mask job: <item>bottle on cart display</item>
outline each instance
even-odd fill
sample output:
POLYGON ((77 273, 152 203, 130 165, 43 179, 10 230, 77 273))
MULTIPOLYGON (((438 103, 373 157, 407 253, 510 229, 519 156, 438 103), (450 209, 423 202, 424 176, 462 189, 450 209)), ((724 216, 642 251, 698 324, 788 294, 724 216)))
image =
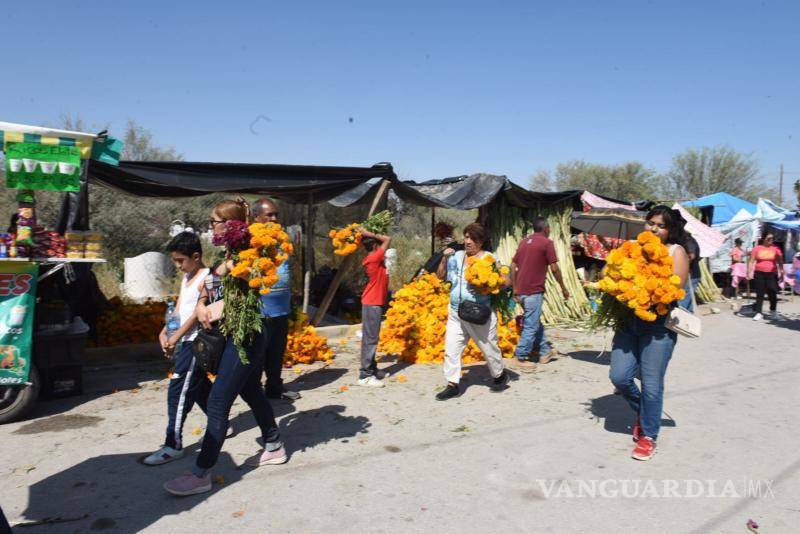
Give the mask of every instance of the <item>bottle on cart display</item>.
POLYGON ((0 234, 0 258, 9 258, 8 243, 10 239, 9 234, 0 234))

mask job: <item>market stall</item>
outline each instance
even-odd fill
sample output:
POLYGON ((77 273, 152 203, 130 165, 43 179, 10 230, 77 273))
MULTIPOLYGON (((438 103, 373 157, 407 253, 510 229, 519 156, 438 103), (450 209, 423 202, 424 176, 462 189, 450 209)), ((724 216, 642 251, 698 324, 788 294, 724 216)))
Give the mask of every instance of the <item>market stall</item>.
MULTIPOLYGON (((521 239, 530 232, 532 223, 536 217, 547 217, 551 226, 551 238, 554 242, 565 282, 574 296, 565 303, 551 273, 548 272, 543 319, 546 324, 576 324, 588 318, 591 312, 589 301, 581 287, 572 256, 570 222, 573 211, 582 209, 582 190, 558 192, 533 192, 519 186, 504 176, 481 173, 422 182, 391 180, 390 190, 403 201, 424 207, 468 210, 479 209, 478 221, 489 227, 495 254, 502 263, 509 264, 521 239)), ((332 204, 342 207, 366 202, 375 196, 381 184, 373 183, 361 185, 331 200, 332 204)))
POLYGON ((53 191, 68 194, 78 192, 90 158, 101 153, 94 145, 106 145, 108 137, 0 122, 0 141, 4 154, 5 187, 15 192, 16 206, 7 231, 0 233, 0 423, 21 418, 32 407, 40 393, 50 397, 80 393, 82 370, 88 327, 81 316, 81 308, 86 306, 88 300, 83 290, 92 264, 103 262, 102 237, 96 233, 71 230, 62 233, 48 228, 42 220, 56 218, 58 214, 40 213, 37 209, 37 194, 42 191, 53 191))
MULTIPOLYGON (((0 261, 0 269, 6 269, 10 277, 23 276, 31 282, 25 291, 36 304, 36 320, 28 313, 32 326, 14 338, 3 338, 3 345, 11 347, 1 360, 6 367, 0 376, 14 374, 13 386, 0 386, 0 422, 22 416, 47 384, 60 388, 59 393, 75 392, 80 390, 80 371, 86 334, 84 322, 74 311, 86 303, 96 281, 91 273, 91 264, 103 261, 98 237, 89 231, 89 182, 136 196, 155 198, 178 198, 220 193, 266 195, 309 206, 305 234, 305 271, 310 272, 311 229, 314 224, 312 206, 374 179, 394 179, 394 172, 390 164, 377 164, 371 167, 348 167, 190 162, 118 162, 121 145, 115 140, 102 136, 4 123, 0 123, 0 146, 14 155, 7 159, 6 174, 8 186, 63 191, 64 196, 55 231, 35 232, 60 242, 46 258, 33 253, 28 258, 18 250, 18 228, 14 234, 14 251, 18 257, 0 261), (67 377, 61 373, 60 380, 51 380, 53 373, 48 373, 48 383, 40 375, 39 354, 47 354, 47 363, 54 358, 71 367, 67 377), (32 151, 45 163, 30 163, 31 158, 13 151, 22 148, 32 151), (45 344, 38 341, 41 324, 50 336, 45 344), (34 144, 39 147, 21 147, 22 143, 34 144), (52 154, 54 159, 46 159, 43 154, 52 154), (65 286, 73 289, 65 296, 65 286)), ((293 361, 300 362, 330 358, 330 351, 319 345, 320 339, 308 325, 308 317, 297 313, 293 320, 290 341, 303 349, 292 352, 293 361), (305 347, 317 346, 313 355, 305 347)), ((20 304, 6 299, 2 310, 9 309, 6 324, 18 322, 20 304)), ((111 302, 110 310, 116 314, 120 307, 111 302)))

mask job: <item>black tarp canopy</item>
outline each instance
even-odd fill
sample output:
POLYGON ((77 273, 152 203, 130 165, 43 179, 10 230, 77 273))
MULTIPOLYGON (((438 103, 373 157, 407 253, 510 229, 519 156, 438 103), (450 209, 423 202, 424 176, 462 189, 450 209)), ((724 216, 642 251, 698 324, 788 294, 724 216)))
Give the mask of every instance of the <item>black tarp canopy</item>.
POLYGON ((344 207, 368 202, 373 199, 382 180, 390 180, 392 190, 402 201, 421 206, 466 210, 484 207, 499 199, 512 206, 523 208, 534 208, 569 201, 579 210, 582 190, 555 192, 534 192, 517 185, 505 176, 481 173, 420 182, 398 180, 391 163, 379 163, 369 167, 348 167, 270 164, 219 163, 174 161, 166 162, 144 162, 122 161, 118 167, 91 160, 88 172, 89 181, 141 197, 192 197, 218 192, 255 194, 272 196, 291 202, 300 203, 329 201, 333 206, 344 207))
MULTIPOLYGON (((535 192, 529 191, 514 183, 505 176, 481 173, 421 182, 403 181, 393 178, 391 189, 402 201, 423 206, 466 210, 479 208, 489 204, 499 197, 511 205, 523 208, 533 208, 568 201, 578 207, 583 190, 574 190, 559 192, 535 192)), ((379 183, 364 183, 330 200, 334 206, 343 207, 368 202, 374 195, 379 183)))
POLYGON ((291 202, 306 203, 313 194, 313 202, 326 201, 375 178, 396 179, 391 164, 382 163, 367 167, 345 167, 271 164, 216 163, 172 161, 167 162, 155 161, 141 162, 121 161, 119 167, 92 160, 88 171, 89 181, 141 197, 192 197, 218 192, 256 194, 273 196, 291 202))

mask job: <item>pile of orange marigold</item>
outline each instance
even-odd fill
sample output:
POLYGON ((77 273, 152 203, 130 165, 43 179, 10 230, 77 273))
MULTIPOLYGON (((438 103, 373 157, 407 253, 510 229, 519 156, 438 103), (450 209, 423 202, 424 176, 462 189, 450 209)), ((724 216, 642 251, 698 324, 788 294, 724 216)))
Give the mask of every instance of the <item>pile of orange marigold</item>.
MULTIPOLYGON (((449 284, 440 280, 435 274, 429 273, 418 278, 396 292, 381 329, 379 350, 388 354, 398 355, 402 360, 412 363, 431 363, 444 361, 444 343, 449 303, 449 284)), ((511 358, 519 338, 519 331, 513 319, 507 323, 498 322, 498 342, 504 357, 511 358)), ((471 340, 462 357, 462 362, 469 363, 483 361, 483 355, 471 340)))
POLYGON ((163 327, 165 314, 167 307, 165 302, 148 301, 142 304, 125 303, 119 297, 115 297, 110 300, 111 308, 106 310, 99 316, 97 324, 97 346, 115 346, 119 345, 157 342, 159 333, 163 327))
POLYGON ((286 349, 283 361, 284 365, 309 364, 319 361, 331 361, 334 357, 333 350, 329 347, 325 338, 318 335, 315 328, 309 324, 307 314, 295 310, 290 318, 286 349))

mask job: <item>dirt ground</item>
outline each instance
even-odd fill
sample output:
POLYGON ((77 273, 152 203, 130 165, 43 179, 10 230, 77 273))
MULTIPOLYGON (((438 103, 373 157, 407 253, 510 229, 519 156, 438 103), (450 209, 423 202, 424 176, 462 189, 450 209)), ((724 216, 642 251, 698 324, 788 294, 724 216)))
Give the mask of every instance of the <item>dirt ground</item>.
POLYGON ((514 370, 509 389, 493 394, 484 365, 465 367, 463 396, 449 402, 436 402, 432 396, 444 384, 440 367, 386 362, 380 365, 393 374, 382 391, 356 387, 358 339, 335 344, 337 359, 325 368, 285 370, 285 381, 303 397, 293 404, 281 401, 274 404, 291 459, 287 465, 248 469, 240 464, 257 449, 258 430, 244 403, 237 401, 232 414, 239 434, 225 443, 211 494, 180 499, 164 493, 163 482, 191 468, 205 421, 198 409, 189 416, 185 433, 189 454, 182 460, 160 467, 145 467, 139 460, 163 443, 167 364, 155 363, 87 369, 84 396, 40 403, 30 420, 0 427, 0 505, 11 523, 51 522, 24 530, 28 532, 265 532, 745 532, 748 519, 756 520, 762 533, 796 532, 800 516, 800 456, 798 449, 800 302, 781 302, 782 318, 761 323, 733 315, 725 304, 720 314, 704 316, 704 335, 698 340, 680 339, 667 373, 666 397, 658 455, 646 464, 630 459, 633 414, 608 382, 610 336, 550 330, 551 339, 565 355, 531 373, 514 370), (624 491, 632 483, 655 486, 654 493, 624 491), (661 489, 675 482, 677 495, 661 489))

